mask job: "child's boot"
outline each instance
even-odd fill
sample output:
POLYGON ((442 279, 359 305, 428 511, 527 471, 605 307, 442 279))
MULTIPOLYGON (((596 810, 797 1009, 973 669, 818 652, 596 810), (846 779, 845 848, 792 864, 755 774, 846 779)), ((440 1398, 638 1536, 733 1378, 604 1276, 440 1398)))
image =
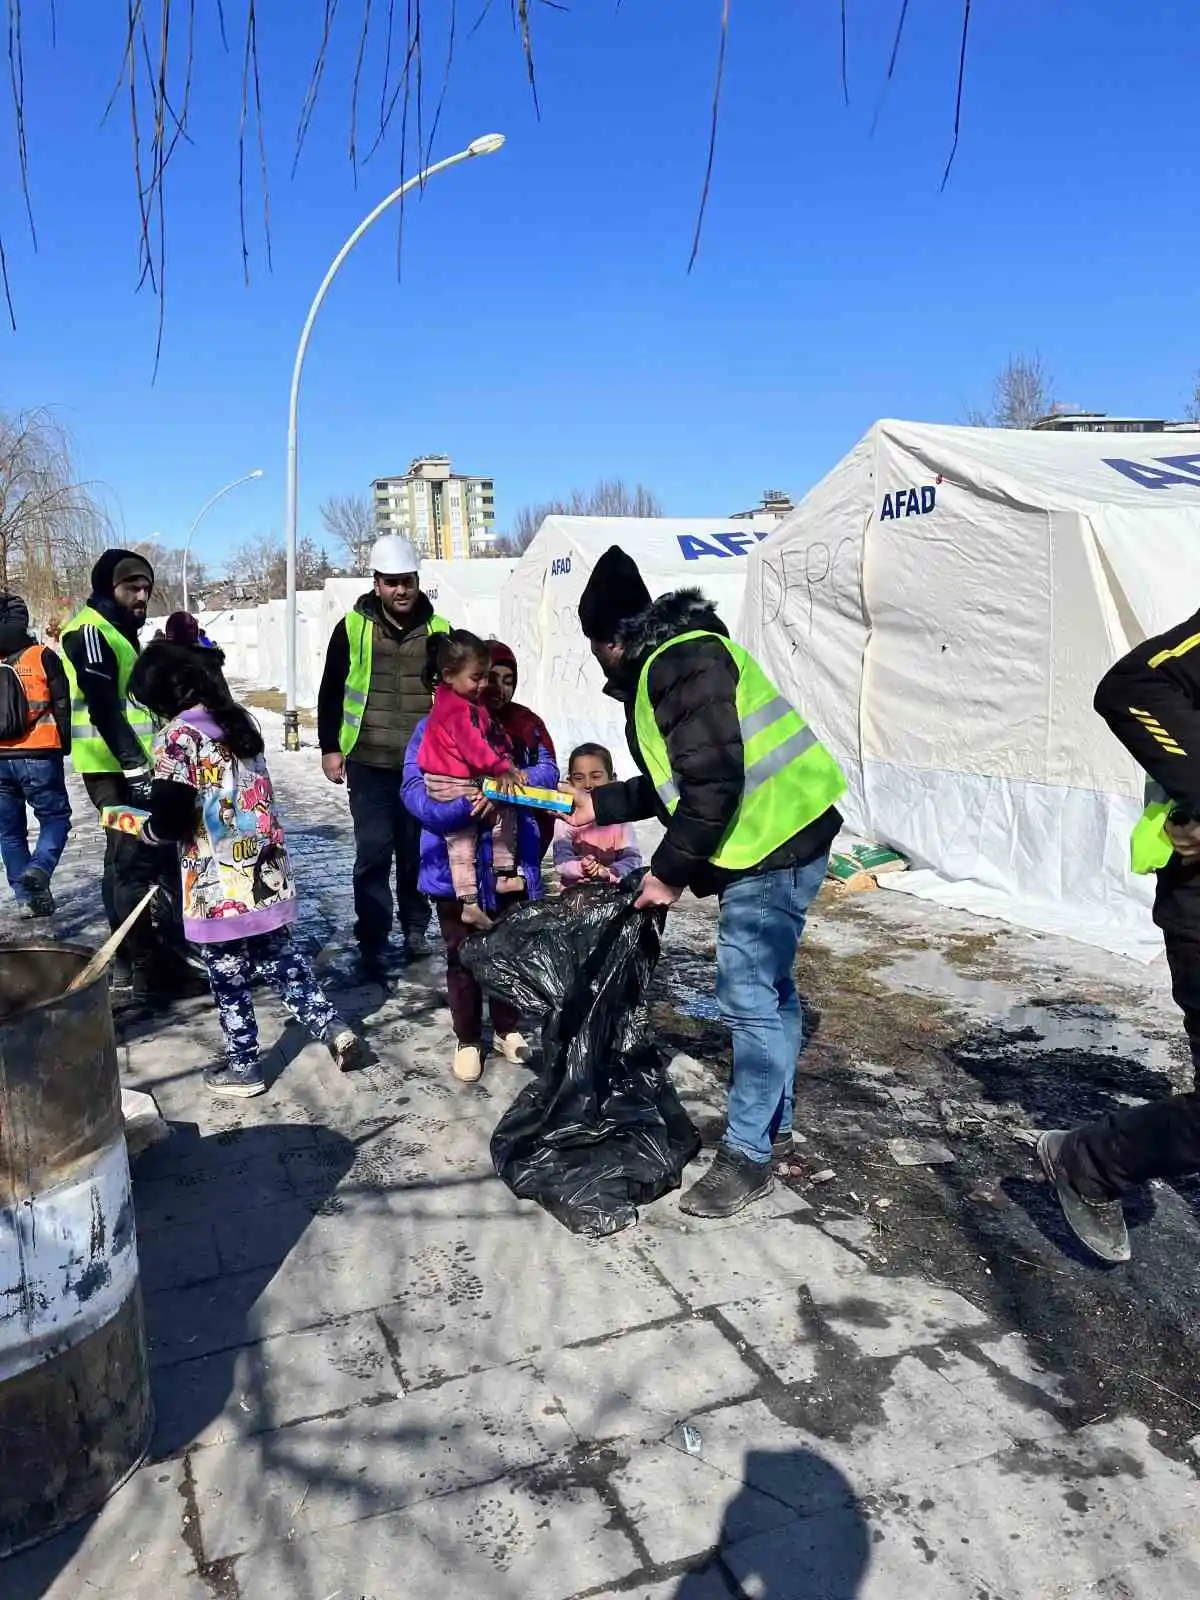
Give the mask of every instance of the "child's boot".
POLYGON ((366 1048, 363 1040, 343 1019, 335 1018, 324 1031, 323 1040, 339 1070, 345 1072, 356 1070, 366 1064, 366 1048))

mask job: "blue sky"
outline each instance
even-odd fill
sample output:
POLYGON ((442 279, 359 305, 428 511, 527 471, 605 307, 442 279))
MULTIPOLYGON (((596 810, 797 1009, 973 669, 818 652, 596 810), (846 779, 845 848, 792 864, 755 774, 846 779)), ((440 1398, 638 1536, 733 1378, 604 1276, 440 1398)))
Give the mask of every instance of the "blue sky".
MULTIPOLYGON (((320 317, 306 367, 301 436, 302 531, 318 532, 317 503, 441 448, 466 470, 495 474, 501 527, 520 504, 615 474, 652 486, 671 515, 722 515, 753 502, 766 485, 804 492, 879 415, 959 422, 1012 350, 1041 350, 1063 400, 1110 411, 1179 413, 1200 366, 1195 263, 1200 126, 1194 112, 1200 12, 1158 0, 1014 0, 974 8, 961 145, 947 190, 938 192, 951 134, 959 32, 958 0, 912 4, 897 69, 871 137, 899 1, 848 0, 851 106, 841 103, 838 0, 810 6, 734 3, 714 183, 698 264, 685 272, 704 162, 720 0, 578 0, 567 15, 539 6, 533 15, 543 119, 537 122, 503 0, 470 39, 475 0, 461 8, 458 49, 435 155, 496 129, 509 138, 504 152, 442 175, 406 214, 402 276, 397 280, 395 228, 381 222, 346 265, 320 317)), ((53 54, 37 0, 26 0, 28 124, 39 251, 22 228, 10 129, 1 130, 0 205, 19 319, 15 336, 0 327, 0 405, 55 405, 77 437, 83 470, 110 485, 130 540, 156 532, 176 543, 211 490, 254 466, 267 473, 213 512, 198 542, 216 566, 232 543, 282 527, 287 392, 296 339, 311 295, 344 236, 397 179, 399 143, 387 144, 354 181, 345 153, 357 2, 344 0, 320 102, 296 179, 289 178, 296 120, 324 6, 316 0, 260 0, 260 41, 266 70, 274 271, 254 237, 250 288, 242 283, 235 175, 240 63, 221 54, 212 5, 201 3, 191 145, 179 151, 168 197, 168 307, 163 363, 152 385, 156 305, 135 291, 137 230, 124 110, 100 126, 120 47, 102 6, 60 6, 53 54)), ((427 76, 437 91, 439 39, 433 33, 427 76)), ((425 0, 427 24, 449 8, 425 0)))

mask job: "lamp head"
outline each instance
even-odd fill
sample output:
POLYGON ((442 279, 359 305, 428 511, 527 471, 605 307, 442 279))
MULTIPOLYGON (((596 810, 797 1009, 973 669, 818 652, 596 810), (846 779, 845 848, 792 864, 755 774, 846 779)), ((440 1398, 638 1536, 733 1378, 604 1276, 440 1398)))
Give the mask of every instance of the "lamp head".
POLYGON ((505 144, 505 136, 501 134, 488 134, 475 139, 468 147, 470 155, 475 156, 493 153, 499 150, 505 144))

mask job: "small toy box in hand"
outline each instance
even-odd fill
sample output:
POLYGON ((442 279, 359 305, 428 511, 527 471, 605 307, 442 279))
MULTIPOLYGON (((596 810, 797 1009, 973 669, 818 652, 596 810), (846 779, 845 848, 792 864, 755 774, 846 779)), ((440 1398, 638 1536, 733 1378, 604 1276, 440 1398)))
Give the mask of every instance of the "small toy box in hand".
POLYGON ((100 814, 100 823, 103 828, 128 834, 141 838, 150 818, 150 812, 121 804, 102 807, 100 814))
POLYGON ((513 804, 568 816, 574 807, 574 795, 559 790, 525 785, 515 785, 509 790, 502 789, 493 779, 485 778, 482 784, 482 791, 485 797, 496 802, 513 804))

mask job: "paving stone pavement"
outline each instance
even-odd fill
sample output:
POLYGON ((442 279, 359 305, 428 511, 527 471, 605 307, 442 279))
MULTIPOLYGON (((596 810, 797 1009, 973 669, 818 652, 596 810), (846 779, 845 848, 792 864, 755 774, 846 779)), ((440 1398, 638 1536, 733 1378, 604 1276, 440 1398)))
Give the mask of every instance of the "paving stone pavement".
MULTIPOLYGON (((208 1002, 179 1006, 158 1026, 130 1030, 120 1054, 124 1081, 152 1091, 175 1133, 140 1159, 134 1182, 158 1424, 151 1458, 94 1519, 0 1566, 3 1600, 74 1600, 90 1594, 133 1600, 618 1600, 1084 1600, 1191 1600, 1200 1590, 1194 1469, 1163 1453, 1139 1420, 1077 1416, 1058 1374, 967 1297, 921 1278, 884 1274, 867 1235, 823 1225, 803 1199, 783 1189, 729 1223, 707 1228, 681 1215, 674 1196, 645 1211, 638 1227, 605 1242, 583 1241, 509 1193, 490 1172, 488 1134, 527 1073, 493 1059, 480 1086, 457 1085, 448 1075, 449 1029, 435 958, 384 990, 353 986, 346 963, 350 853, 344 794, 314 781, 315 752, 272 759, 308 904, 302 928, 342 1006, 368 1028, 379 1064, 342 1078, 265 997, 259 1002, 272 1091, 254 1102, 214 1102, 200 1083, 220 1036, 208 1002), (698 1454, 686 1450, 683 1423, 700 1435, 698 1454)), ((83 810, 63 878, 61 930, 71 937, 95 933, 97 843, 83 810)))

